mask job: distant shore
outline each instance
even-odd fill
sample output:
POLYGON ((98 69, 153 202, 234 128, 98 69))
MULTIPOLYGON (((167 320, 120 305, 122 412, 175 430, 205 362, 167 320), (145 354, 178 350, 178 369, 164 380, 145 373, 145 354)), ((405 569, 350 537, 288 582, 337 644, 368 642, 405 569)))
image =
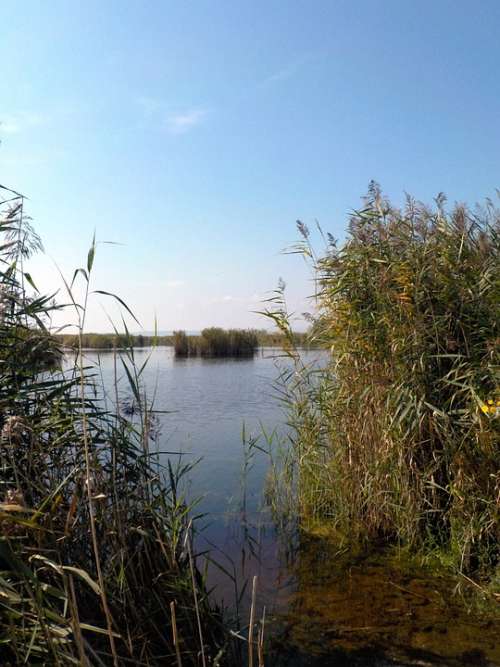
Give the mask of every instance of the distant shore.
MULTIPOLYGON (((175 347, 175 334, 152 335, 134 334, 129 335, 102 333, 87 333, 82 335, 82 349, 108 351, 113 349, 138 348, 160 346, 175 347)), ((270 332, 263 330, 239 330, 243 331, 251 331, 256 338, 256 348, 269 347, 283 347, 286 343, 285 336, 278 332, 270 332)), ((67 334, 59 334, 54 337, 64 348, 75 349, 79 347, 79 335, 67 334)), ((295 342, 298 347, 314 347, 308 339, 308 333, 295 333, 295 342)), ((192 334, 186 334, 187 341, 194 345, 200 339, 200 335, 192 334)))

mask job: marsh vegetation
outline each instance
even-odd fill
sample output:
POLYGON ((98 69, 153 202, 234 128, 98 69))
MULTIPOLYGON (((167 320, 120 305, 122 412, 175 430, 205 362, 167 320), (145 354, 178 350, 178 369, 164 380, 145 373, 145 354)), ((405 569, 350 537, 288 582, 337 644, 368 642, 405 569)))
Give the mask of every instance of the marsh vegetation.
MULTIPOLYGON (((1 664, 176 665, 317 664, 334 656, 343 664, 369 664, 372 657, 442 661, 499 660, 494 638, 499 626, 493 609, 499 600, 499 396, 498 392, 499 308, 499 211, 489 202, 482 209, 448 208, 440 196, 432 209, 409 200, 402 211, 391 205, 373 184, 363 209, 350 218, 348 238, 341 247, 327 234, 324 249, 317 254, 307 227, 299 222, 300 242, 293 250, 310 260, 317 288, 317 308, 308 336, 293 333, 281 284, 266 307, 276 333, 210 328, 195 337, 179 330, 171 336, 84 333, 96 248, 93 242, 86 263, 64 287, 78 324, 75 335, 50 330, 51 315, 62 308, 38 291, 23 262, 42 245, 23 214, 23 197, 3 189, 1 222, 0 399, 0 523, 0 660, 1 664), (148 371, 149 350, 134 349, 152 344, 172 346, 183 363, 171 361, 164 396, 179 395, 177 426, 182 418, 182 403, 190 401, 189 420, 200 419, 199 436, 206 450, 207 410, 217 411, 213 423, 238 420, 234 397, 261 358, 251 358, 259 347, 276 345, 287 359, 276 386, 287 427, 251 436, 243 448, 242 497, 237 516, 248 544, 239 554, 247 567, 259 557, 258 531, 249 531, 247 485, 257 455, 271 457, 267 499, 283 552, 284 573, 295 583, 282 618, 265 617, 268 642, 264 659, 263 607, 251 576, 198 550, 198 508, 183 482, 194 473, 184 457, 163 451, 162 410, 147 397, 157 392, 156 375, 148 371), (214 568, 234 587, 236 613, 229 614, 218 604, 207 575, 214 568), (224 391, 201 391, 199 373, 212 369, 205 386, 219 384, 232 356, 237 379, 224 391), (322 349, 320 363, 300 350, 304 344, 322 349), (182 393, 178 386, 182 370, 190 372, 182 393), (108 350, 109 354, 83 354, 86 347, 108 350)), ((244 395, 258 412, 269 399, 258 383, 244 395)), ((213 428, 219 448, 227 433, 213 428)), ((229 471, 216 477, 229 487, 229 471)), ((157 358, 168 358, 160 347, 157 358)))
POLYGON ((0 278, 1 307, 0 326, 0 431, 0 525, 0 664, 77 665, 234 664, 239 652, 221 610, 210 599, 193 544, 193 511, 182 490, 182 478, 190 471, 187 463, 160 465, 156 443, 157 430, 154 406, 148 400, 142 377, 145 365, 137 366, 131 346, 115 362, 122 367, 134 405, 133 413, 123 410, 119 401, 106 403, 99 382, 99 367, 88 365, 82 353, 85 319, 96 247, 92 243, 86 266, 77 272, 72 283, 65 282, 67 299, 73 306, 78 322, 78 354, 61 368, 61 349, 47 327, 56 306, 51 296, 39 296, 33 279, 24 269, 24 262, 41 244, 24 217, 24 198, 2 187, 0 278), (82 283, 77 301, 78 278, 82 283))
POLYGON ((177 357, 197 356, 208 357, 246 357, 253 356, 259 347, 259 338, 256 331, 251 330, 235 329, 225 330, 221 328, 213 327, 204 329, 199 336, 189 336, 183 331, 175 331, 173 335, 174 352, 177 357))
MULTIPOLYGON (((269 331, 262 329, 234 329, 226 330, 218 327, 206 328, 199 334, 187 333, 183 330, 175 331, 169 334, 98 333, 83 333, 81 338, 83 349, 109 350, 160 346, 175 347, 179 356, 251 356, 258 347, 275 347, 280 348, 287 344, 287 339, 279 330, 269 331)), ((78 349, 79 343, 79 336, 74 334, 66 333, 55 334, 54 338, 62 347, 70 349, 78 349)), ((294 344, 300 347, 311 347, 312 344, 307 334, 303 332, 294 332, 294 344)))
MULTIPOLYGON (((449 209, 442 195, 431 208, 409 199, 402 210, 390 204, 372 183, 363 209, 350 218, 347 240, 340 248, 331 236, 324 237, 325 249, 317 255, 307 227, 299 222, 302 239, 294 251, 303 253, 311 263, 317 283, 318 313, 312 330, 315 341, 330 351, 330 363, 321 371, 304 366, 296 354, 296 372, 284 380, 282 389, 293 430, 293 447, 287 452, 282 478, 303 522, 319 520, 337 534, 339 542, 403 546, 424 557, 433 555, 460 574, 484 578, 498 595, 500 542, 499 346, 500 271, 499 254, 500 213, 490 201, 474 210, 458 205, 449 209)), ((269 314, 287 336, 290 329, 279 290, 269 314)))

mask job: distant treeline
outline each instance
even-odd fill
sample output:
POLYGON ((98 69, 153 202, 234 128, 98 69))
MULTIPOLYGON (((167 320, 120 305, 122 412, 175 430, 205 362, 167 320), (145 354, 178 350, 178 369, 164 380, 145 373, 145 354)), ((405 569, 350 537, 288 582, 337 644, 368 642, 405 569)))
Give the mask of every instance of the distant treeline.
MULTIPOLYGON (((132 335, 105 333, 89 333, 83 334, 82 339, 83 348, 92 349, 110 350, 115 348, 120 349, 130 347, 174 346, 178 356, 243 356, 254 353, 258 347, 281 347, 288 343, 281 332, 269 332, 265 330, 241 329, 234 329, 226 330, 214 327, 203 330, 200 335, 190 335, 183 331, 177 331, 170 335, 132 335)), ((70 334, 60 334, 55 337, 64 347, 74 348, 78 347, 78 336, 70 334)), ((295 333, 295 341, 297 346, 309 346, 307 333, 295 333)))
MULTIPOLYGON (((96 333, 87 333, 82 335, 82 348, 93 349, 110 350, 114 348, 121 349, 129 347, 148 347, 154 345, 173 345, 173 335, 167 335, 156 336, 148 335, 123 335, 96 333)), ((56 335, 56 338, 61 341, 63 346, 73 348, 78 347, 78 336, 70 334, 56 335)))

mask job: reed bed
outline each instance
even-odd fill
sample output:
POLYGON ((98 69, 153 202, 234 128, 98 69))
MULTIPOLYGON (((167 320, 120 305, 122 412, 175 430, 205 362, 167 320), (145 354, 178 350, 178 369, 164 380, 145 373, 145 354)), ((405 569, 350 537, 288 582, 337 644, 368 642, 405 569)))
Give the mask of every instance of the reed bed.
MULTIPOLYGON (((500 312, 499 211, 490 201, 474 210, 460 204, 448 210, 443 195, 430 208, 409 199, 402 210, 392 206, 372 183, 363 210, 351 215, 347 240, 340 248, 331 236, 325 237, 325 251, 316 255, 307 226, 298 224, 303 239, 292 251, 303 253, 312 264, 317 284, 317 312, 311 336, 331 354, 326 369, 306 368, 290 345, 296 368, 282 380, 280 391, 289 413, 293 446, 288 451, 280 474, 289 491, 281 492, 304 520, 318 520, 336 532, 340 539, 369 544, 399 544, 423 554, 434 554, 463 573, 474 572, 498 581, 500 549, 499 330, 500 312)), ((282 289, 278 289, 266 312, 287 337, 291 334, 282 289)))
POLYGON ((49 331, 50 318, 56 308, 52 296, 40 296, 32 278, 24 269, 24 261, 41 245, 23 213, 24 199, 16 193, 1 187, 0 245, 0 469, 0 664, 5 665, 152 665, 241 665, 242 650, 220 609, 211 602, 193 543, 194 511, 183 494, 183 479, 190 465, 179 462, 160 466, 156 444, 157 422, 154 409, 148 402, 141 379, 144 366, 136 366, 132 346, 115 357, 116 365, 127 379, 134 411, 124 410, 118 396, 105 398, 98 382, 100 368, 88 365, 83 354, 85 318, 96 247, 93 242, 85 267, 76 271, 72 282, 65 282, 68 301, 78 318, 78 354, 62 365, 61 343, 49 331), (82 285, 81 298, 75 296, 79 279, 82 285))
POLYGON ((204 357, 246 357, 253 356, 259 347, 259 338, 257 332, 253 330, 232 329, 226 330, 216 327, 203 329, 200 336, 189 336, 183 331, 174 331, 174 350, 177 357, 199 356, 204 357))
MULTIPOLYGON (((83 349, 111 350, 116 349, 140 348, 158 346, 176 346, 179 350, 179 356, 189 356, 189 349, 194 356, 198 356, 198 348, 204 344, 200 342, 201 337, 194 334, 188 334, 184 331, 178 331, 171 334, 159 334, 153 335, 143 334, 93 333, 82 333, 82 345, 83 349)), ((283 347, 287 342, 284 336, 278 331, 252 330, 256 337, 258 347, 283 347)), ((66 333, 55 334, 54 338, 63 348, 78 349, 80 341, 78 335, 66 333)), ((306 333, 300 333, 294 332, 294 341, 297 346, 311 346, 311 342, 308 338, 306 333)), ((238 344, 234 340, 233 345, 238 344)))

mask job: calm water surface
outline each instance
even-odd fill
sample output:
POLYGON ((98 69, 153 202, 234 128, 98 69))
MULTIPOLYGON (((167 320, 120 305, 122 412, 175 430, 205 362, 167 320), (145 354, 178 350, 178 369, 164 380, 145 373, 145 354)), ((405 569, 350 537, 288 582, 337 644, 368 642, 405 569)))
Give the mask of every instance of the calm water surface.
MULTIPOLYGON (((259 574, 259 603, 278 618, 268 632, 275 633, 280 650, 272 664, 296 666, 357 665, 416 665, 485 666, 500 665, 500 623, 494 616, 470 614, 453 592, 456 581, 421 571, 410 572, 379 558, 343 563, 336 546, 323 539, 301 538, 283 545, 261 505, 268 463, 266 456, 254 448, 248 471, 243 475, 244 451, 242 432, 244 426, 247 440, 265 430, 286 434, 286 418, 273 386, 281 371, 290 365, 275 349, 264 349, 252 359, 175 359, 171 347, 135 350, 138 367, 149 357, 149 363, 143 375, 144 385, 157 410, 169 412, 159 415, 159 450, 180 453, 185 462, 203 459, 191 470, 188 496, 200 499, 198 510, 206 514, 198 549, 210 546, 214 557, 227 571, 235 573, 239 590, 221 570, 211 566, 209 574, 219 600, 232 607, 244 581, 259 574)), ((86 352, 88 361, 100 361, 105 388, 113 386, 114 366, 112 353, 86 352)), ((120 399, 131 398, 124 373, 118 379, 120 399)), ((321 352, 303 352, 304 360, 312 364, 321 352)), ((169 454, 160 455, 165 464, 169 454)))
MULTIPOLYGON (((261 425, 271 430, 283 424, 284 415, 272 386, 282 368, 290 363, 272 349, 263 349, 254 358, 232 359, 175 359, 172 347, 134 350, 138 367, 149 357, 149 361, 142 377, 149 399, 154 399, 154 409, 169 413, 159 415, 160 425, 159 450, 181 453, 184 461, 202 460, 190 473, 192 494, 201 497, 200 510, 212 514, 223 514, 234 508, 241 498, 242 486, 243 444, 242 432, 244 427, 247 440, 261 432, 261 425)), ((248 508, 251 512, 257 509, 267 464, 266 457, 256 455, 247 480, 248 508)), ((105 386, 113 399, 114 362, 112 353, 87 351, 86 358, 93 363, 99 358, 105 386)), ((126 377, 118 362, 118 386, 121 400, 131 396, 126 377)), ((304 358, 312 361, 319 353, 304 352, 304 358)))
MULTIPOLYGON (((142 377, 149 399, 154 399, 154 408, 159 411, 160 434, 157 443, 159 450, 168 453, 160 454, 160 461, 165 464, 168 458, 177 461, 180 455, 185 463, 199 461, 190 472, 186 491, 190 499, 200 499, 196 509, 205 515, 199 524, 204 527, 197 545, 201 549, 210 547, 224 568, 235 573, 239 582, 259 573, 261 594, 273 606, 280 597, 282 588, 275 586, 281 560, 273 528, 262 509, 262 493, 268 467, 268 457, 254 447, 244 474, 245 450, 244 443, 261 437, 262 430, 285 432, 285 413, 277 397, 275 382, 283 370, 290 367, 290 360, 275 348, 263 348, 253 358, 229 359, 175 358, 172 347, 135 349, 135 357, 138 368, 149 358, 142 377)), ((105 388, 110 400, 114 400, 114 357, 112 352, 86 351, 87 362, 99 363, 105 388)), ((211 568, 211 575, 219 600, 230 607, 234 604, 235 590, 232 582, 218 568, 211 568)), ((120 402, 131 398, 126 375, 117 363, 120 402)), ((303 351, 303 360, 312 364, 322 352, 303 351)))

